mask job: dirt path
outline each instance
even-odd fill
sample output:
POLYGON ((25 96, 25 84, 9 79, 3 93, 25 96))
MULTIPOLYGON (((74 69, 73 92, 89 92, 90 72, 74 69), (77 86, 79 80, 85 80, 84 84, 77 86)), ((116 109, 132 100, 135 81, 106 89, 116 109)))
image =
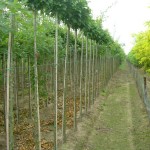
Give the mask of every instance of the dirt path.
POLYGON ((128 74, 127 66, 123 66, 115 75, 111 80, 105 92, 101 93, 101 96, 97 100, 95 104, 92 108, 87 117, 85 117, 82 123, 79 123, 78 132, 70 134, 67 143, 60 147, 61 150, 150 150, 150 127, 147 114, 145 110, 144 106, 140 98, 139 98, 135 83, 133 79, 129 73, 128 74))
MULTIPOLYGON (((130 93, 130 87, 129 89, 130 85, 130 83, 128 80, 127 85, 127 94, 126 92, 127 96, 127 119, 128 123, 127 121, 129 128, 130 126, 130 130, 132 131, 133 129, 132 114, 132 107, 130 93)), ((135 150, 135 148, 133 140, 133 136, 132 132, 130 132, 129 135, 129 140, 130 148, 131 150, 135 150)))

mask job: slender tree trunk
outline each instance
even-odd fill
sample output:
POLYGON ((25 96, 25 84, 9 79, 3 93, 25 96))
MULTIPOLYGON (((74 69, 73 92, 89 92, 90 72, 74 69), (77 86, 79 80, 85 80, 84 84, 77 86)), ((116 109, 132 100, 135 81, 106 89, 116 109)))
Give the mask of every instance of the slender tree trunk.
POLYGON ((106 56, 104 55, 103 59, 104 71, 104 77, 103 75, 104 81, 104 88, 105 90, 105 86, 106 74, 106 56))
POLYGON ((110 65, 112 65, 111 58, 109 55, 109 65, 108 63, 109 67, 109 81, 111 77, 111 70, 112 66, 110 65))
POLYGON ((76 81, 77 77, 76 79, 77 75, 76 76, 77 68, 77 61, 76 63, 77 59, 77 28, 75 31, 75 42, 74 57, 74 128, 75 132, 77 129, 76 114, 76 110, 77 112, 76 108, 77 110, 76 105, 76 100, 77 88, 76 90, 77 86, 75 85, 77 85, 76 81))
POLYGON ((86 39, 86 58, 85 62, 86 60, 85 73, 85 113, 87 113, 87 71, 88 67, 87 69, 88 65, 88 36, 86 39))
POLYGON ((113 75, 113 57, 111 57, 111 78, 113 75))
MULTIPOLYGON (((97 45, 95 41, 95 48, 93 53, 94 55, 94 69, 95 67, 94 72, 94 76, 93 79, 94 77, 93 81, 94 80, 95 94, 95 99, 94 100, 98 97, 99 89, 99 83, 97 71, 97 45)), ((100 66, 99 65, 99 67, 100 67, 100 66)))
MULTIPOLYGON (((14 132, 13 134, 14 130, 14 114, 13 110, 14 106, 13 108, 14 104, 14 71, 13 56, 13 52, 12 54, 13 50, 14 37, 14 33, 13 32, 12 41, 12 47, 11 58, 10 67, 12 70, 10 74, 10 104, 9 102, 10 106, 10 117, 9 115, 10 119, 10 146, 13 150, 14 148, 14 132)), ((15 21, 14 23, 15 19, 15 17, 13 14, 13 29, 15 29, 14 27, 15 25, 14 26, 15 21)))
POLYGON ((14 86, 15 99, 16 111, 16 115, 17 125, 19 122, 19 110, 18 97, 18 83, 17 72, 18 62, 16 57, 15 66, 15 88, 14 86))
POLYGON ((96 69, 96 67, 94 66, 94 63, 95 63, 94 56, 95 54, 94 54, 95 51, 93 47, 93 55, 92 56, 93 56, 93 58, 92 59, 93 61, 92 61, 92 102, 94 104, 94 99, 96 99, 94 98, 94 93, 97 90, 97 88, 95 88, 97 84, 96 82, 94 83, 95 79, 96 79, 96 76, 94 75, 94 73, 96 69), (95 85, 94 85, 95 84, 95 85))
POLYGON ((64 88, 63 97, 63 108, 62 123, 62 138, 63 142, 66 142, 66 82, 67 68, 68 57, 69 43, 70 28, 68 25, 67 38, 66 47, 65 58, 65 62, 64 73, 64 77, 63 90, 64 88))
POLYGON ((113 57, 113 75, 115 72, 115 57, 113 57))
POLYGON ((24 58, 22 58, 21 61, 22 61, 21 68, 21 73, 22 71, 21 78, 21 85, 22 91, 21 89, 22 92, 22 96, 21 94, 22 97, 21 99, 23 103, 24 101, 24 58))
POLYGON ((106 62, 106 54, 104 57, 104 87, 106 87, 106 79, 107 73, 106 75, 107 70, 105 69, 107 69, 106 62))
POLYGON ((52 64, 50 67, 50 73, 51 71, 50 76, 50 84, 51 90, 50 88, 51 98, 54 98, 54 81, 53 83, 54 79, 54 74, 53 76, 54 69, 52 64))
POLYGON ((37 25, 36 21, 37 13, 35 9, 34 14, 34 71, 35 87, 35 120, 36 134, 35 132, 36 140, 36 150, 41 150, 41 142, 40 127, 40 121, 39 106, 39 98, 38 83, 38 75, 37 62, 37 58, 38 54, 37 49, 36 34, 37 30, 37 25))
POLYGON ((101 81, 102 89, 103 91, 104 83, 104 62, 103 59, 104 61, 103 57, 104 58, 102 54, 101 59, 101 81))
POLYGON ((3 79, 3 105, 4 119, 4 124, 6 130, 6 80, 5 69, 6 71, 5 64, 5 54, 3 54, 2 57, 2 65, 3 79))
POLYGON ((96 54, 95 58, 96 59, 95 62, 96 67, 95 65, 96 69, 96 80, 95 78, 96 85, 96 89, 98 89, 97 96, 98 97, 100 92, 101 84, 101 56, 99 56, 99 57, 100 58, 98 63, 98 59, 98 45, 96 49, 96 53, 95 56, 96 54))
MULTIPOLYGON (((94 64, 93 64, 95 69, 94 70, 94 83, 95 87, 94 85, 95 89, 95 94, 94 101, 96 99, 99 92, 99 82, 97 74, 97 45, 95 42, 95 46, 93 54, 94 55, 93 59, 94 57, 94 64), (97 83, 98 83, 98 84, 97 85, 97 83)), ((100 67, 100 66, 99 65, 99 67, 100 67)))
POLYGON ((101 59, 99 55, 99 59, 100 58, 98 62, 98 46, 96 43, 96 50, 95 54, 96 52, 95 59, 95 71, 96 77, 95 81, 96 87, 96 96, 97 98, 100 92, 100 82, 101 82, 100 78, 101 78, 100 74, 101 64, 101 59))
POLYGON ((28 56, 28 76, 29 88, 29 92, 28 90, 29 94, 29 101, 28 106, 29 104, 29 116, 31 120, 32 117, 32 111, 31 98, 31 76, 30 71, 31 73, 30 64, 30 56, 28 56))
MULTIPOLYGON (((7 150, 13 150, 14 148, 13 129, 13 100, 13 81, 12 76, 13 78, 12 69, 12 63, 11 65, 12 61, 12 57, 13 41, 14 35, 11 30, 9 33, 8 49, 7 62, 7 80, 6 78, 7 83, 6 100, 6 142, 7 150)), ((15 22, 15 18, 14 14, 11 14, 10 18, 11 22, 11 29, 16 29, 14 27, 15 22)))
POLYGON ((45 53, 43 60, 43 65, 41 65, 41 69, 42 67, 43 69, 42 73, 45 73, 43 74, 42 75, 42 81, 44 81, 44 85, 42 85, 46 88, 44 89, 43 87, 43 92, 45 89, 46 95, 46 101, 44 101, 44 106, 47 107, 48 107, 48 80, 47 79, 48 69, 47 62, 46 55, 45 53))
POLYGON ((71 48, 69 48, 70 52, 70 78, 71 90, 71 94, 73 91, 73 87, 72 74, 72 55, 71 48))
POLYGON ((104 91, 104 56, 101 57, 102 70, 102 88, 104 91))
POLYGON ((108 71, 108 75, 107 84, 108 84, 110 77, 110 58, 111 57, 107 56, 107 69, 108 67, 107 71, 108 69, 107 73, 108 71))
POLYGON ((105 89, 105 54, 103 57, 103 89, 105 89))
POLYGON ((99 66, 101 67, 98 67, 98 64, 97 64, 98 74, 99 75, 98 77, 99 83, 99 87, 98 85, 99 89, 101 88, 102 90, 102 56, 101 55, 99 56, 97 51, 97 62, 98 63, 98 59, 99 61, 99 66))
MULTIPOLYGON (((45 58, 45 81, 46 95, 47 95, 46 98, 46 107, 48 107, 49 99, 49 90, 50 92, 49 88, 49 84, 48 71, 48 62, 45 58)), ((46 57, 46 56, 45 55, 45 57, 46 57)))
MULTIPOLYGON (((92 40, 90 40, 90 47, 89 60, 89 68, 88 72, 89 70, 88 74, 89 78, 88 76, 88 109, 90 107, 91 95, 90 96, 91 92, 90 94, 91 90, 91 59, 92 45, 92 40)), ((93 89, 92 88, 92 90, 93 90, 93 89)))
POLYGON ((93 56, 92 60, 93 60, 92 64, 94 69, 93 69, 92 73, 93 72, 92 78, 93 80, 92 84, 94 85, 92 85, 94 89, 94 96, 92 96, 92 102, 93 104, 96 98, 96 94, 98 90, 97 87, 98 83, 96 82, 98 82, 97 77, 97 66, 96 62, 97 64, 96 59, 96 44, 94 41, 93 46, 93 55, 91 56, 93 56))
POLYGON ((106 85, 107 87, 108 77, 108 58, 106 53, 106 85))
POLYGON ((58 111, 57 109, 58 105, 58 13, 56 13, 56 19, 55 17, 56 21, 56 25, 55 38, 55 112, 54 127, 55 129, 54 140, 55 138, 54 143, 54 149, 57 150, 58 145, 57 140, 57 129, 58 131, 57 127, 58 129, 57 125, 58 111))
POLYGON ((108 64, 109 60, 108 53, 106 56, 106 85, 107 85, 109 78, 109 68, 108 64))
POLYGON ((80 118, 82 118, 82 82, 83 78, 82 80, 83 76, 83 57, 84 43, 84 38, 82 33, 82 45, 81 52, 81 56, 80 60, 81 58, 80 63, 80 118))

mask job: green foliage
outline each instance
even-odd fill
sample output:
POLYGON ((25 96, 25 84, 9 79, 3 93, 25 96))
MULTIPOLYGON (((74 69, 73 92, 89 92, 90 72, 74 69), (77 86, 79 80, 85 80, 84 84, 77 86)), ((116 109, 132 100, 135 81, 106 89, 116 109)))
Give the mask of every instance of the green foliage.
POLYGON ((147 71, 149 72, 150 68, 150 27, 148 23, 148 29, 145 31, 138 34, 134 35, 135 40, 135 44, 133 48, 132 49, 131 54, 130 52, 128 57, 131 62, 136 65, 142 67, 147 71))
MULTIPOLYGON (((15 13, 16 21, 15 35, 14 48, 13 52, 15 56, 19 58, 23 57, 27 58, 29 54, 32 58, 33 56, 33 25, 33 15, 31 11, 36 10, 38 11, 37 22, 37 48, 39 55, 38 63, 40 64, 43 58, 49 59, 53 60, 54 54, 54 49, 55 39, 54 41, 55 33, 55 27, 54 18, 48 16, 54 16, 57 11, 60 19, 68 26, 75 30, 80 29, 77 42, 78 51, 80 54, 81 40, 82 42, 81 35, 82 33, 90 39, 96 42, 99 46, 99 55, 105 54, 106 50, 110 52, 111 55, 119 57, 124 60, 125 55, 119 43, 113 40, 108 31, 103 29, 101 19, 93 20, 91 16, 91 11, 89 8, 86 0, 55 0, 20 0, 19 2, 15 1, 13 4, 5 0, 1 0, 0 5, 0 54, 6 53, 8 45, 8 32, 10 31, 9 24, 9 18, 10 12, 15 13)), ((59 45, 59 57, 64 58, 64 55, 66 43, 66 35, 67 31, 66 27, 63 23, 59 28, 58 47, 59 45)), ((70 36, 70 46, 73 52, 74 42, 74 34, 71 29, 70 36)))
POLYGON ((123 60, 127 57, 126 56, 123 49, 119 43, 117 42, 119 41, 114 41, 116 42, 111 42, 109 46, 109 48, 111 51, 111 55, 119 57, 121 61, 125 61, 123 60))
POLYGON ((128 55, 128 59, 134 66, 139 67, 140 67, 140 65, 133 52, 134 51, 130 51, 128 55))
POLYGON ((73 5, 70 13, 74 16, 70 17, 70 19, 71 25, 73 29, 78 29, 78 28, 82 30, 85 26, 86 27, 89 21, 90 16, 90 12, 91 12, 89 8, 86 0, 80 0, 82 1, 76 0, 73 2, 73 5))
POLYGON ((47 6, 49 6, 51 1, 49 0, 24 0, 26 1, 22 0, 20 1, 25 2, 26 2, 27 6, 32 10, 42 10, 47 6))

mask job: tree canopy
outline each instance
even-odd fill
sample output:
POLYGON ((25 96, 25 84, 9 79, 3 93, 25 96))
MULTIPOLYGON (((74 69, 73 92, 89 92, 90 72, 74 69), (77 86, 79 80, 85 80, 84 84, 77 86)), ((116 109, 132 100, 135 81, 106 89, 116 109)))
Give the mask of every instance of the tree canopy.
POLYGON ((147 28, 148 26, 147 30, 134 35, 135 41, 134 47, 133 47, 131 52, 129 53, 128 58, 133 64, 137 66, 142 67, 148 72, 150 72, 150 41, 149 43, 150 39, 150 26, 148 22, 147 24, 147 28))
MULTIPOLYGON (((16 53, 20 56, 25 53, 31 53, 32 46, 31 45, 33 37, 32 16, 31 9, 32 11, 36 10, 38 13, 38 28, 37 32, 38 46, 38 50, 43 53, 48 52, 53 48, 54 38, 55 26, 54 21, 55 19, 53 18, 56 13, 58 13, 59 20, 64 24, 75 30, 79 30, 81 32, 90 39, 94 41, 98 44, 110 50, 113 55, 118 55, 122 57, 123 55, 123 51, 120 45, 113 39, 108 31, 103 29, 100 21, 92 19, 91 11, 86 0, 28 0, 19 0, 19 2, 15 1, 12 5, 11 3, 5 0, 0 1, 0 40, 2 41, 0 45, 0 53, 3 53, 7 48, 7 43, 8 39, 7 36, 9 29, 9 12, 12 12, 16 14, 16 26, 17 30, 15 34, 15 49, 16 53)), ((63 24, 59 28, 60 32, 59 37, 60 42, 59 45, 61 48, 61 44, 66 43, 62 41, 64 41, 65 34, 65 28, 63 24)), ((78 44, 81 44, 81 40, 82 39, 78 38, 78 44)), ((103 51, 107 50, 105 49, 99 51, 103 51)), ((73 38, 71 41, 73 42, 73 38)), ((71 37, 74 38, 74 36, 71 37)))

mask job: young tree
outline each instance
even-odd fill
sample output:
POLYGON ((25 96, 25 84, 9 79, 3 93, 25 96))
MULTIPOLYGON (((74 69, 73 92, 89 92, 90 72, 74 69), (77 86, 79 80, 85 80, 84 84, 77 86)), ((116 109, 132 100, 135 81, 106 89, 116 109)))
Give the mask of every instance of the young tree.
POLYGON ((33 0, 28 0, 27 3, 27 4, 29 7, 33 12, 33 16, 34 20, 33 18, 34 35, 34 78, 35 86, 34 84, 35 96, 35 110, 34 114, 35 116, 34 118, 36 130, 35 132, 36 142, 35 140, 36 144, 36 148, 37 150, 41 150, 41 140, 40 125, 40 121, 39 104, 39 96, 38 79, 38 74, 37 63, 38 59, 37 42, 37 14, 38 10, 43 10, 47 3, 45 2, 47 1, 42 0, 44 1, 37 0, 31 1, 33 0))
MULTIPOLYGON (((6 97, 6 142, 7 150, 11 150, 14 149, 14 144, 13 127, 14 127, 13 124, 14 124, 13 121, 13 100, 14 102, 13 95, 13 73, 12 69, 13 65, 12 63, 13 57, 12 52, 13 54, 13 46, 14 38, 15 22, 15 15, 12 13, 10 13, 10 29, 11 29, 9 33, 8 47, 7 58, 7 78, 6 80, 7 84, 6 88, 7 86, 6 97)), ((11 1, 12 3, 14 2, 12 1, 11 1)))
POLYGON ((83 57, 84 43, 84 37, 82 32, 82 44, 81 51, 80 64, 80 117, 82 120, 82 87, 83 87, 82 83, 83 77, 83 57))
POLYGON ((65 11, 66 6, 65 5, 65 1, 61 0, 56 0, 52 2, 50 2, 50 7, 48 7, 46 11, 50 13, 51 11, 51 15, 55 17, 55 23, 56 27, 55 34, 55 111, 54 126, 55 129, 54 140, 55 138, 54 143, 54 149, 57 150, 58 145, 57 140, 57 135, 58 137, 57 133, 58 127, 57 123, 58 125, 58 119, 57 121, 58 115, 58 109, 57 111, 58 105, 58 34, 59 18, 63 17, 61 15, 61 13, 65 11))

